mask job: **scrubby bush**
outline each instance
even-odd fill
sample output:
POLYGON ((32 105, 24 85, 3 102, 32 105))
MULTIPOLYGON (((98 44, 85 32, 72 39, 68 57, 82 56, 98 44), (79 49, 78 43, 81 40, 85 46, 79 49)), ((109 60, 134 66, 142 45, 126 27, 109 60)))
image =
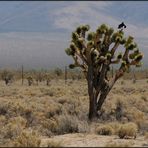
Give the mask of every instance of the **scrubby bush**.
POLYGON ((123 116, 123 102, 122 101, 118 99, 116 103, 116 110, 115 108, 116 118, 117 120, 121 120, 121 119, 123 116))
POLYGON ((148 141, 148 133, 147 131, 144 135, 144 139, 148 141))
POLYGON ((57 119, 58 121, 58 126, 57 133, 60 134, 73 133, 78 132, 78 122, 76 117, 68 115, 60 115, 60 117, 59 115, 57 119))
POLYGON ((111 126, 107 125, 103 125, 96 128, 96 133, 100 135, 112 135, 114 132, 113 128, 111 126))
POLYGON ((4 138, 13 139, 15 138, 22 132, 26 125, 26 120, 23 118, 19 116, 17 117, 11 118, 8 123, 4 126, 3 131, 4 129, 4 138))
POLYGON ((124 85, 125 83, 123 79, 121 82, 121 85, 124 85))
POLYGON ((15 139, 14 144, 15 147, 39 147, 41 142, 41 140, 39 136, 36 132, 32 131, 28 132, 30 131, 24 131, 15 139))
POLYGON ((121 125, 121 127, 119 129, 118 134, 119 138, 123 139, 124 138, 128 138, 132 137, 136 138, 136 133, 137 135, 138 128, 136 124, 131 122, 132 123, 128 123, 121 125))
POLYGON ((112 127, 114 131, 114 134, 117 135, 120 127, 121 125, 121 123, 117 122, 111 122, 107 124, 112 127))
POLYGON ((53 105, 55 106, 51 105, 52 106, 48 107, 46 117, 49 118, 53 117, 55 115, 59 115, 61 112, 61 106, 59 105, 53 105))

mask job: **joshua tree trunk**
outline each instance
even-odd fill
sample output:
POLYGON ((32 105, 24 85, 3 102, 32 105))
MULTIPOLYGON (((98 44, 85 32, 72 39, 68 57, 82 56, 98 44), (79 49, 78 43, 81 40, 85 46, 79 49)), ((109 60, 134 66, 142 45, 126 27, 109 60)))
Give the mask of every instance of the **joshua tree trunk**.
POLYGON ((8 85, 9 81, 8 79, 5 79, 5 84, 8 85))
POLYGON ((90 100, 89 105, 89 120, 92 120, 96 118, 97 116, 97 106, 96 97, 95 99, 94 95, 90 95, 92 96, 89 96, 89 102, 90 100))
POLYGON ((97 77, 94 81, 93 78, 93 68, 90 66, 88 69, 88 74, 87 79, 88 85, 89 101, 89 120, 92 120, 98 117, 98 111, 100 111, 105 100, 110 91, 118 78, 122 76, 121 75, 119 72, 114 76, 110 82, 105 82, 104 73, 106 72, 107 68, 107 66, 104 66, 103 70, 101 72, 100 76, 99 81, 97 81, 97 77), (95 83, 96 81, 96 85, 95 83))
POLYGON ((93 68, 90 64, 88 67, 87 79, 88 85, 89 102, 89 118, 90 120, 94 119, 97 115, 97 104, 96 99, 94 94, 94 90, 93 77, 93 68))
POLYGON ((113 86, 115 82, 110 86, 106 86, 106 88, 103 88, 100 92, 99 94, 97 91, 94 90, 93 93, 91 89, 90 89, 92 93, 89 94, 89 104, 90 102, 89 107, 89 119, 92 120, 96 118, 97 116, 98 118, 98 111, 100 111, 105 100, 110 91, 113 86))

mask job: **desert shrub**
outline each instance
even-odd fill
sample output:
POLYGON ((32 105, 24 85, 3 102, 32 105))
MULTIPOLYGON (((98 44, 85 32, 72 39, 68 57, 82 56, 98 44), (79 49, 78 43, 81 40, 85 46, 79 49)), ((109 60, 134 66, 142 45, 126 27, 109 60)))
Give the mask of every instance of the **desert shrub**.
POLYGON ((65 114, 66 115, 62 115, 58 116, 57 120, 58 122, 58 128, 56 132, 59 134, 73 133, 78 132, 78 122, 76 117, 65 114))
POLYGON ((90 131, 90 127, 87 121, 79 121, 78 124, 78 132, 81 133, 88 133, 90 131))
POLYGON ((52 132, 56 132, 58 128, 58 124, 57 120, 53 119, 50 119, 49 126, 50 131, 52 132))
POLYGON ((148 101, 147 96, 141 96, 141 99, 145 101, 146 103, 148 101))
POLYGON ((133 108, 127 109, 126 113, 125 114, 129 121, 132 122, 136 123, 138 126, 139 131, 141 128, 142 130, 142 128, 144 121, 144 113, 136 108, 134 106, 133 108))
POLYGON ((52 104, 52 105, 48 107, 46 117, 49 118, 53 117, 55 115, 59 115, 61 112, 61 106, 60 105, 56 105, 52 104))
POLYGON ((0 115, 0 125, 4 125, 2 124, 6 123, 6 117, 4 115, 0 115))
POLYGON ((64 104, 62 108, 62 112, 65 113, 65 112, 69 114, 70 115, 75 116, 79 116, 80 115, 82 111, 82 107, 80 102, 75 99, 67 99, 67 100, 64 104))
POLYGON ((0 139, 4 137, 5 131, 4 127, 7 123, 7 120, 5 116, 1 115, 0 116, 0 139))
POLYGON ((7 108, 5 108, 5 105, 1 104, 0 105, 0 115, 5 115, 7 112, 7 108))
POLYGON ((118 99, 116 103, 116 110, 115 108, 116 118, 117 120, 121 120, 121 118, 122 118, 124 114, 123 109, 123 102, 122 101, 118 99))
POLYGON ((64 104, 68 101, 67 100, 66 98, 59 98, 58 101, 58 103, 63 104, 64 104))
POLYGON ((4 138, 8 138, 13 139, 17 137, 22 131, 25 127, 26 125, 26 120, 23 118, 19 116, 17 117, 11 118, 8 123, 4 126, 3 131, 4 129, 4 138))
POLYGON ((132 80, 133 84, 135 84, 137 80, 135 79, 132 80))
POLYGON ((122 138, 127 138, 132 137, 136 138, 136 136, 138 128, 136 124, 131 122, 132 123, 127 123, 120 126, 118 133, 119 138, 124 139, 122 138))
POLYGON ((25 102, 16 101, 14 102, 11 101, 7 103, 6 106, 8 109, 8 113, 10 117, 16 116, 20 116, 18 115, 23 116, 25 117, 29 115, 27 114, 30 114, 31 110, 27 105, 25 102))
POLYGON ((121 125, 121 123, 117 122, 111 122, 107 124, 112 127, 114 131, 114 134, 118 134, 119 129, 121 125))
POLYGON ((46 129, 47 130, 46 133, 47 135, 47 132, 49 137, 52 133, 56 133, 58 129, 58 123, 57 119, 53 118, 49 118, 51 119, 46 119, 42 120, 40 124, 42 125, 42 129, 46 129))
POLYGON ((125 83, 123 79, 121 82, 121 85, 124 85, 125 83))
POLYGON ((0 115, 2 115, 2 114, 6 116, 8 118, 16 117, 17 116, 21 116, 27 120, 27 126, 30 126, 34 118, 33 114, 32 110, 33 112, 32 108, 29 108, 25 102, 15 101, 8 101, 6 102, 2 102, 4 103, 0 104, 0 115))
POLYGON ((148 121, 146 120, 142 121, 138 124, 138 126, 139 130, 143 133, 148 132, 148 121), (140 124, 140 125, 139 126, 139 124, 140 124))
POLYGON ((39 136, 36 132, 32 131, 28 132, 29 131, 23 131, 14 141, 14 146, 17 147, 39 147, 41 142, 41 140, 39 136))
POLYGON ((113 128, 111 126, 107 125, 102 125, 96 128, 96 133, 100 135, 112 135, 114 132, 113 128))
POLYGON ((148 132, 145 132, 144 137, 144 139, 148 141, 148 132))
POLYGON ((40 88, 40 90, 43 95, 44 97, 44 95, 51 96, 51 97, 54 96, 54 91, 52 89, 48 89, 40 88))

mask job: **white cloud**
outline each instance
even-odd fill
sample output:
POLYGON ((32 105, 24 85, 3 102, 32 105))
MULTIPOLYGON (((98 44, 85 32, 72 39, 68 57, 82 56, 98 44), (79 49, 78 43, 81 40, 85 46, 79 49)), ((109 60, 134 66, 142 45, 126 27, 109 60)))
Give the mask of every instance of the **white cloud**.
MULTIPOLYGON (((105 23, 114 28, 117 29, 119 23, 120 24, 122 22, 122 18, 120 19, 115 16, 110 14, 105 11, 104 10, 109 8, 112 3, 113 2, 84 2, 86 3, 80 2, 75 2, 68 6, 62 8, 58 10, 55 10, 54 15, 55 17, 54 24, 56 28, 61 28, 66 29, 71 32, 72 31, 78 26, 81 24, 88 24, 90 25, 92 30, 95 30, 99 24, 105 23)), ((140 29, 139 25, 140 26, 139 24, 134 24, 127 22, 126 23, 127 28, 125 30, 125 34, 126 36, 130 35, 134 37, 135 37, 135 41, 137 42, 139 47, 143 53, 147 56, 148 51, 147 53, 148 44, 147 39, 148 41, 148 27, 143 28, 142 26, 140 29)), ((146 60, 145 56, 144 59, 145 60, 146 60)))
MULTIPOLYGON (((55 17, 54 22, 53 22, 56 28, 62 28, 71 31, 76 27, 81 24, 88 24, 93 28, 91 29, 96 29, 97 26, 103 23, 109 24, 111 26, 115 28, 121 23, 122 19, 118 19, 110 14, 105 13, 104 10, 108 8, 112 5, 112 2, 107 2, 100 1, 96 2, 76 2, 64 7, 58 10, 55 10, 53 14, 54 14, 55 17)), ((129 23, 127 23, 127 29, 126 27, 125 32, 127 35, 129 34, 136 37, 137 38, 148 38, 148 27, 144 28, 139 28, 138 23, 137 25, 129 23)))
MULTIPOLYGON (((59 10, 55 10, 53 14, 54 14, 55 18, 54 23, 55 27, 59 28, 63 28, 69 30, 71 30, 78 25, 84 23, 89 23, 91 25, 95 26, 100 19, 101 16, 101 20, 105 18, 103 14, 102 14, 98 16, 98 12, 96 11, 100 10, 99 11, 104 9, 113 3, 109 2, 74 2, 76 3, 71 3, 71 5, 64 7, 63 8, 59 10), (99 20, 96 22, 94 22, 94 20, 99 20), (93 22, 95 23, 91 23, 92 22, 93 22)), ((112 20, 112 18, 108 17, 109 20, 112 20)))

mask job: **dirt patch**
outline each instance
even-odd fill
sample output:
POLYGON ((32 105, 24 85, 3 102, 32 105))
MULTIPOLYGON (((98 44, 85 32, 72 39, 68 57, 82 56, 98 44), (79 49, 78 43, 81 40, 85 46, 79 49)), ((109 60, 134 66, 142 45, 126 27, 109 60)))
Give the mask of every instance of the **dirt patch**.
POLYGON ((108 144, 115 143, 119 145, 119 146, 124 144, 128 144, 129 146, 138 147, 144 146, 148 146, 148 143, 145 139, 144 141, 144 137, 140 136, 135 139, 120 139, 116 136, 102 136, 94 134, 79 134, 75 133, 77 134, 68 134, 57 136, 56 136, 49 138, 43 138, 41 142, 41 146, 42 146, 46 147, 49 141, 53 141, 59 143, 60 143, 61 146, 66 147, 103 147, 107 145, 108 144))

